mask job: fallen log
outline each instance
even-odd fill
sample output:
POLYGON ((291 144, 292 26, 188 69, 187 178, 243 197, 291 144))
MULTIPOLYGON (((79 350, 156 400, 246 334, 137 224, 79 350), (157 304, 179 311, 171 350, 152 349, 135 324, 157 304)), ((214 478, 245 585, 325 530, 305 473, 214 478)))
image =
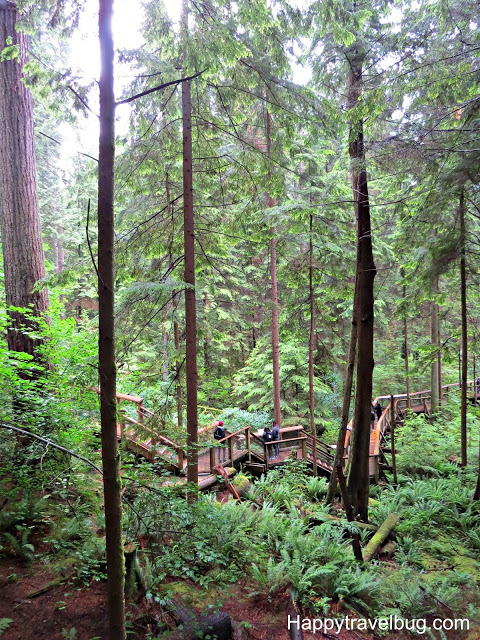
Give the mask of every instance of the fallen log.
POLYGON ((241 499, 236 489, 230 481, 228 473, 222 465, 218 465, 213 468, 213 470, 216 474, 222 476, 222 477, 227 489, 233 496, 237 500, 241 499))
POLYGON ((70 573, 65 576, 61 575, 51 580, 39 588, 33 590, 24 595, 24 600, 29 600, 45 593, 51 589, 61 585, 71 578, 74 573, 70 573))
POLYGON ((374 535, 367 544, 364 550, 364 560, 369 561, 375 556, 383 542, 384 542, 399 520, 399 516, 394 513, 390 513, 374 535))
MULTIPOLYGON (((199 481, 199 490, 201 491, 206 489, 218 483, 217 475, 211 474, 205 477, 206 478, 199 481)), ((230 477, 236 474, 236 469, 232 468, 227 471, 228 476, 230 477)))

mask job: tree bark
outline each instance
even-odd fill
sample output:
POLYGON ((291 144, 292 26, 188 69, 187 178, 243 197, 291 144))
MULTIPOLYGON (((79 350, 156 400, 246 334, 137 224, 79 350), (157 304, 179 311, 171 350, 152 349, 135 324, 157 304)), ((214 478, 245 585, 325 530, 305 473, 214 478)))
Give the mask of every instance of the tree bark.
POLYGON ((327 505, 333 503, 337 486, 337 477, 336 470, 338 466, 343 466, 343 460, 350 408, 355 365, 357 341, 357 331, 358 323, 357 319, 358 313, 358 302, 357 287, 355 282, 354 298, 352 314, 352 318, 347 365, 347 369, 344 386, 342 412, 341 423, 338 436, 333 467, 326 498, 327 505))
MULTIPOLYGON (((279 348, 278 305, 277 263, 276 252, 276 230, 274 226, 271 229, 270 252, 271 297, 272 311, 271 339, 272 349, 273 381, 273 394, 274 418, 280 428, 281 426, 280 382, 279 371, 279 348)), ((266 138, 267 156, 269 160, 271 156, 271 117, 267 108, 266 117, 266 138)), ((270 209, 276 203, 269 193, 267 195, 267 205, 270 209)))
POLYGON ((116 421, 116 386, 114 300, 114 180, 115 135, 114 129, 115 115, 114 82, 114 51, 112 30, 113 0, 99 0, 99 32, 101 67, 99 87, 100 93, 100 125, 98 179, 98 286, 99 308, 99 369, 102 454, 106 531, 107 574, 108 578, 107 592, 110 640, 125 640, 124 567, 124 558, 122 533, 121 484, 119 473, 119 460, 116 421))
POLYGON ((38 324, 34 317, 47 316, 48 296, 46 289, 35 289, 35 285, 45 277, 45 264, 39 212, 34 139, 33 112, 33 102, 30 90, 22 83, 23 68, 27 60, 29 39, 23 32, 15 30, 19 15, 16 3, 5 0, 0 0, 0 52, 7 46, 7 38, 11 38, 12 44, 18 46, 19 59, 6 60, 0 63, 0 218, 2 241, 6 306, 11 321, 7 336, 8 348, 13 351, 28 353, 39 360, 36 348, 40 341, 30 335, 37 335, 38 324), (33 309, 28 315, 18 311, 8 311, 9 307, 33 309))
POLYGON ((178 322, 175 317, 173 325, 176 357, 175 369, 176 371, 176 391, 177 413, 177 422, 179 427, 183 427, 183 412, 182 393, 182 389, 180 377, 181 370, 180 355, 180 342, 178 322))
MULTIPOLYGON (((358 308, 357 365, 355 405, 348 483, 349 497, 354 511, 362 520, 368 521, 370 423, 372 393, 374 318, 374 292, 373 288, 376 269, 373 257, 368 190, 363 131, 363 121, 350 124, 350 139, 349 150, 354 188, 354 197, 357 207, 357 265, 356 272, 358 308)), ((352 109, 358 102, 361 92, 363 55, 354 47, 348 84, 348 108, 352 109)))
MULTIPOLYGON (((405 299, 406 301, 406 285, 403 285, 403 290, 402 295, 404 303, 404 345, 405 367, 406 390, 407 400, 407 408, 411 408, 410 388, 409 365, 408 338, 408 325, 405 299)), ((405 278, 405 272, 402 268, 401 273, 402 278, 405 278)))
POLYGON ((467 466, 467 368, 468 356, 467 325, 466 275, 466 250, 465 209, 464 193, 463 188, 460 194, 459 205, 460 229, 460 243, 461 247, 460 262, 461 298, 461 316, 462 338, 462 375, 461 398, 461 467, 467 466))
POLYGON ((439 407, 439 388, 440 384, 439 359, 439 345, 438 338, 439 334, 438 321, 438 306, 437 302, 438 284, 438 276, 435 276, 432 283, 434 298, 431 305, 431 343, 434 350, 434 358, 431 369, 431 412, 433 413, 437 411, 439 407))
MULTIPOLYGON (((184 279, 186 284, 185 297, 186 349, 186 381, 187 403, 187 454, 188 458, 187 473, 187 482, 191 487, 195 485, 195 490, 188 491, 188 499, 193 502, 197 499, 198 473, 198 418, 197 395, 198 376, 197 369, 197 338, 196 315, 195 272, 194 215, 193 202, 193 164, 192 141, 191 104, 191 86, 189 80, 182 82, 183 159, 183 190, 184 212, 184 240, 185 272, 184 279)), ((182 26, 185 46, 188 33, 188 0, 183 0, 182 19, 182 26)))
POLYGON ((316 454, 317 436, 317 432, 315 424, 315 409, 314 386, 314 349, 315 327, 315 312, 314 297, 313 274, 313 214, 310 214, 309 261, 309 287, 310 309, 310 324, 309 347, 309 398, 310 420, 310 428, 313 438, 313 472, 315 477, 317 474, 317 459, 316 454))

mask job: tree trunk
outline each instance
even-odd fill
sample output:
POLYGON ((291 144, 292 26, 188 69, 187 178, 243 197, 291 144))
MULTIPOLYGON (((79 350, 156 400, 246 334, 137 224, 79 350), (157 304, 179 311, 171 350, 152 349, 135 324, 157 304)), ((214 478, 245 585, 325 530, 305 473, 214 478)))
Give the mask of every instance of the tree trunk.
MULTIPOLYGON (((408 325, 406 307, 406 285, 403 285, 403 293, 402 295, 404 303, 404 345, 405 367, 406 390, 407 400, 407 408, 411 408, 410 388, 409 365, 408 338, 408 325)), ((405 278, 405 272, 402 268, 401 273, 402 278, 405 278)))
POLYGON ((358 318, 358 302, 357 287, 355 282, 354 300, 352 314, 352 319, 350 337, 346 375, 344 388, 341 424, 338 435, 333 470, 330 479, 326 500, 327 504, 333 503, 337 486, 337 477, 336 470, 339 466, 343 466, 343 459, 345 447, 345 442, 347 431, 348 419, 350 408, 356 355, 358 318))
POLYGON ((162 367, 162 378, 163 382, 167 381, 169 377, 169 361, 168 350, 169 336, 167 331, 164 326, 162 329, 162 360, 163 358, 162 367))
POLYGON ((125 640, 124 569, 124 560, 122 532, 121 488, 116 423, 116 379, 114 325, 114 164, 115 144, 114 123, 115 111, 113 66, 114 62, 114 52, 112 30, 113 0, 99 0, 99 31, 101 70, 99 86, 100 94, 100 126, 98 180, 98 286, 99 308, 99 365, 101 428, 106 535, 107 574, 108 578, 107 590, 110 640, 125 640))
MULTIPOLYGON (((197 369, 197 339, 196 316, 195 273, 194 216, 193 201, 193 164, 192 141, 191 106, 191 88, 190 81, 184 81, 182 85, 183 156, 183 190, 184 212, 184 239, 185 273, 184 279, 186 284, 185 295, 186 353, 187 428, 187 454, 188 458, 187 475, 187 483, 198 487, 198 418, 197 395, 198 376, 197 369)), ((188 31, 188 0, 183 0, 182 19, 182 25, 185 47, 188 31)), ((197 500, 197 489, 188 492, 189 501, 197 500)))
MULTIPOLYGON (((277 273, 276 244, 276 230, 274 226, 271 229, 270 252, 271 297, 272 311, 271 341, 272 347, 273 383, 273 394, 274 416, 276 422, 281 428, 281 410, 280 389, 279 366, 279 339, 278 316, 278 296, 277 273)), ((266 138, 267 156, 269 160, 271 156, 271 117, 267 108, 266 117, 266 138)), ((270 194, 267 194, 267 205, 270 209, 275 203, 270 194)))
POLYGON ((317 436, 317 432, 315 424, 315 410, 314 387, 314 349, 315 327, 315 311, 314 298, 313 275, 313 214, 310 214, 309 263, 309 287, 310 309, 310 324, 309 347, 309 397, 310 419, 310 427, 313 438, 313 472, 315 477, 317 474, 317 459, 316 454, 317 436))
MULTIPOLYGON (((353 438, 350 459, 350 470, 348 480, 348 488, 350 500, 355 513, 366 522, 368 518, 370 423, 372 393, 374 318, 374 292, 373 288, 376 271, 373 257, 367 177, 363 133, 363 121, 350 124, 350 137, 349 152, 351 160, 351 168, 354 184, 354 198, 357 202, 357 263, 356 274, 358 306, 357 369, 354 420, 352 434, 353 438)), ((363 55, 354 49, 348 85, 348 108, 351 109, 357 104, 361 91, 363 55)))
MULTIPOLYGON (((30 316, 45 316, 48 308, 48 295, 46 289, 34 290, 35 284, 45 277, 45 263, 41 232, 36 175, 32 95, 22 82, 23 67, 27 60, 29 41, 25 34, 15 28, 19 15, 16 3, 5 0, 0 0, 0 51, 4 50, 8 38, 19 47, 19 59, 7 60, 0 63, 0 218, 3 254, 6 307, 31 308, 30 316)), ((37 322, 33 318, 28 318, 20 311, 8 311, 11 322, 7 336, 9 350, 23 352, 34 356, 39 341, 30 335, 37 335, 37 322)))
POLYGON ((439 348, 438 335, 439 337, 438 320, 438 306, 437 302, 438 284, 438 276, 435 276, 432 283, 434 298, 431 305, 431 343, 434 350, 434 357, 431 369, 431 413, 438 411, 439 405, 439 388, 440 384, 439 359, 438 354, 439 348))
POLYGON ((64 249, 62 240, 62 236, 64 231, 63 227, 57 224, 54 237, 54 252, 55 272, 58 274, 63 272, 65 260, 64 255, 64 249))
POLYGON ((467 466, 467 360, 468 356, 467 327, 466 277, 466 254, 465 247, 466 241, 465 218, 465 211, 464 192, 462 188, 459 203, 460 231, 461 255, 460 260, 461 300, 462 351, 462 375, 461 398, 461 467, 467 466))
POLYGON ((181 370, 180 355, 180 345, 179 328, 178 323, 176 319, 174 319, 174 336, 176 356, 176 361, 175 365, 176 373, 176 390, 177 412, 177 422, 179 427, 183 427, 183 412, 182 393, 182 389, 180 377, 181 370))

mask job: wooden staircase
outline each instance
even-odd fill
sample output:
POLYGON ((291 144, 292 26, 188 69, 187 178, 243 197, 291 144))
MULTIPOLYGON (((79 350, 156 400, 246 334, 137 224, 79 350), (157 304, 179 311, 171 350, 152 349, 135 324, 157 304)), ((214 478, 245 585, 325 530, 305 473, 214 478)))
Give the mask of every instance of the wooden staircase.
MULTIPOLYGON (((292 453, 299 459, 304 459, 312 470, 316 464, 317 473, 330 475, 333 469, 334 448, 317 437, 314 451, 314 438, 299 425, 281 429, 280 456, 274 460, 268 457, 273 447, 272 443, 267 444, 248 426, 226 435, 223 440, 213 443, 213 432, 219 421, 215 421, 199 430, 199 439, 204 441, 205 446, 198 452, 200 489, 207 488, 216 482, 214 468, 218 463, 230 468, 243 466, 256 474, 267 473, 270 469, 283 465, 292 453), (219 447, 226 450, 225 461, 217 461, 219 447)), ((187 457, 183 448, 152 427, 148 422, 160 422, 154 413, 143 406, 143 401, 141 397, 117 393, 118 412, 117 435, 126 449, 152 462, 161 461, 163 467, 177 474, 184 474, 187 466, 187 457), (130 417, 124 409, 124 402, 136 405, 137 419, 130 417)), ((407 410, 430 416, 431 398, 430 390, 411 393, 376 397, 374 402, 388 401, 371 434, 369 467, 371 479, 377 482, 381 474, 393 468, 385 454, 393 454, 387 438, 393 424, 401 424, 407 410)), ((470 402, 476 403, 480 398, 473 380, 467 383, 470 402)), ((344 466, 350 454, 350 439, 353 426, 350 420, 345 441, 344 466)), ((451 390, 458 389, 459 383, 442 386, 442 397, 447 397, 451 390)), ((165 421, 160 421, 163 430, 166 426, 165 421)))

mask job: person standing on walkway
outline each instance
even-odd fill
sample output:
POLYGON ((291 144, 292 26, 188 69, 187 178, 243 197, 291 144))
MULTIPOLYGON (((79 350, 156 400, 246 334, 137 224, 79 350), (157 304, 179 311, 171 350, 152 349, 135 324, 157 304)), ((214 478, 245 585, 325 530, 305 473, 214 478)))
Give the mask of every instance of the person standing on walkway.
POLYGON ((372 402, 371 407, 371 430, 372 432, 375 426, 375 422, 376 414, 375 409, 372 402))
POLYGON ((267 444, 267 451, 268 459, 271 459, 271 445, 266 443, 270 443, 272 440, 272 432, 269 426, 267 424, 264 429, 262 436, 261 436, 264 443, 267 444))
POLYGON ((280 431, 279 427, 275 419, 272 423, 272 440, 274 443, 273 448, 274 450, 273 455, 273 459, 275 459, 279 457, 279 449, 280 431))
POLYGON ((379 421, 383 412, 383 409, 379 401, 377 399, 377 401, 374 408, 375 408, 376 416, 379 421))
MULTIPOLYGON (((219 441, 226 437, 226 434, 223 421, 219 421, 215 429, 214 434, 214 439, 219 441)), ((224 443, 218 447, 218 462, 226 462, 226 448, 224 443)))

